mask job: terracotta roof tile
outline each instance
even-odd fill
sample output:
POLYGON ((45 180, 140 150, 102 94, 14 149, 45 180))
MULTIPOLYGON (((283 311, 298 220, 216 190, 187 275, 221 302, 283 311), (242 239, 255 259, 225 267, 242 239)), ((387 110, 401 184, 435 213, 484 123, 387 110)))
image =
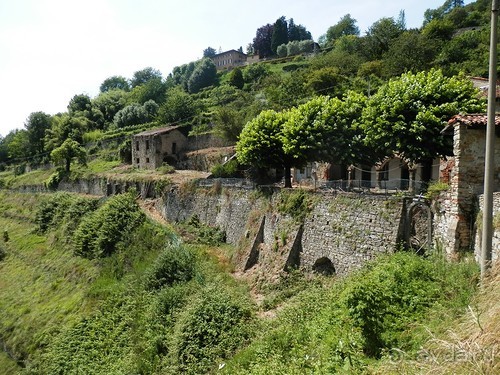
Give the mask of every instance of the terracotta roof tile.
MULTIPOLYGON (((473 128, 486 126, 487 124, 488 118, 486 114, 468 114, 464 115, 455 115, 448 121, 448 125, 453 125, 457 123, 461 123, 473 128)), ((495 126, 500 126, 500 114, 495 114, 495 126)))

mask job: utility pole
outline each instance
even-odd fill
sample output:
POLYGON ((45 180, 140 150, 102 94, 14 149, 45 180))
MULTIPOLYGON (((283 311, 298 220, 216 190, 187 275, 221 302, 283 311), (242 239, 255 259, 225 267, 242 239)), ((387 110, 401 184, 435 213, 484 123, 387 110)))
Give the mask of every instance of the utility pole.
POLYGON ((486 142, 485 165, 484 188, 483 219, 483 225, 481 255, 481 278, 485 277, 491 265, 492 254, 493 218, 493 182, 495 158, 494 151, 495 129, 495 107, 496 93, 497 71, 497 29, 499 5, 499 0, 492 0, 491 30, 490 39, 489 81, 486 142))

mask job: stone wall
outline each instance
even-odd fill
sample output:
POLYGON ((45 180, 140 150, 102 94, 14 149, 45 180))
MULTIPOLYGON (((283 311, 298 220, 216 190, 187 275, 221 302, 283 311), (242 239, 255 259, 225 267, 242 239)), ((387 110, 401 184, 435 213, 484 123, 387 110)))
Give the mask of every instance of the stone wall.
POLYGON ((182 192, 178 187, 165 194, 163 200, 157 207, 168 221, 184 221, 195 215, 205 224, 218 226, 226 232, 227 242, 245 247, 241 268, 246 268, 250 258, 254 259, 251 264, 259 264, 262 260, 269 257, 265 252, 280 253, 282 264, 277 267, 283 269, 290 265, 312 270, 326 260, 331 263, 337 274, 345 274, 360 267, 367 261, 382 253, 390 253, 397 249, 404 236, 404 203, 402 199, 397 198, 351 194, 340 195, 322 194, 311 213, 303 223, 297 223, 290 216, 279 213, 276 206, 276 193, 273 198, 256 198, 256 192, 240 189, 223 189, 219 195, 209 191, 193 193, 182 192))
MULTIPOLYGON (((477 196, 483 193, 484 185, 484 177, 485 147, 486 133, 484 127, 471 127, 463 123, 456 123, 454 130, 453 142, 454 146, 454 163, 450 173, 450 193, 435 213, 438 225, 435 229, 436 237, 444 246, 445 251, 452 257, 462 251, 471 251, 474 247, 474 225, 478 207, 477 196)), ((495 136, 495 192, 500 189, 500 138, 495 136)))
MULTIPOLYGON (((493 193, 493 227, 492 250, 492 261, 497 261, 500 256, 500 227, 498 227, 500 212, 500 192, 493 193)), ((476 260, 480 263, 481 256, 482 234, 481 227, 483 223, 478 223, 479 228, 476 233, 475 240, 475 246, 474 251, 476 260)), ((479 198, 479 204, 480 212, 482 213, 483 204, 484 200, 484 196, 482 194, 479 198)))
POLYGON ((188 137, 188 141, 184 149, 186 152, 200 150, 209 148, 220 147, 227 147, 235 144, 225 140, 210 133, 206 133, 208 134, 194 135, 188 137))
POLYGON ((173 222, 185 221, 195 215, 205 224, 218 227, 225 231, 227 242, 236 245, 245 234, 247 222, 254 203, 249 197, 250 192, 244 189, 236 189, 226 190, 220 194, 215 192, 216 188, 205 189, 197 189, 197 193, 189 192, 183 192, 181 187, 175 187, 164 194, 164 197, 157 207, 166 220, 173 222))
POLYGON ((312 213, 305 221, 302 242, 302 248, 301 265, 308 269, 314 268, 317 261, 323 258, 327 258, 333 263, 336 273, 345 274, 360 267, 369 260, 382 253, 390 253, 397 249, 404 236, 403 215, 404 203, 402 199, 374 196, 346 195, 337 195, 335 196, 327 196, 318 203, 312 213))

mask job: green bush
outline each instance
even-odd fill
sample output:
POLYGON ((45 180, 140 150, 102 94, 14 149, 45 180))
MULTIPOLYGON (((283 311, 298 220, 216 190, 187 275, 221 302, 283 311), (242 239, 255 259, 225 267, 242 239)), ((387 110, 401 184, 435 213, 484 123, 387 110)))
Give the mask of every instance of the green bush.
POLYGON ((162 166, 161 166, 156 169, 158 173, 163 174, 171 174, 175 172, 175 167, 172 166, 167 163, 163 163, 162 166))
POLYGON ((14 166, 14 175, 17 176, 24 174, 26 170, 26 163, 21 163, 14 166))
POLYGON ((196 243, 214 246, 220 245, 226 241, 226 235, 224 231, 217 227, 213 227, 202 223, 197 215, 193 215, 185 224, 185 228, 194 239, 195 240, 191 242, 196 242, 196 243))
POLYGON ((290 191, 286 190, 282 191, 279 197, 277 205, 278 212, 289 215, 294 218, 298 222, 303 222, 307 215, 312 211, 314 204, 315 200, 313 199, 313 195, 302 189, 295 189, 290 191))
POLYGON ((45 183, 45 186, 50 190, 55 190, 58 188, 59 184, 68 174, 62 167, 58 167, 54 173, 49 177, 45 183))
POLYGON ((144 221, 145 217, 137 204, 133 195, 129 193, 114 196, 105 202, 99 209, 83 218, 76 231, 74 236, 75 254, 90 259, 104 257, 109 255, 114 252, 116 246, 125 235, 135 229, 144 221))
POLYGON ((6 256, 6 251, 1 245, 0 247, 0 261, 2 261, 6 256))
POLYGON ((214 178, 223 178, 238 177, 239 175, 239 165, 237 160, 236 159, 232 159, 230 160, 224 164, 217 164, 212 167, 211 172, 214 178))
POLYGON ((216 365, 216 360, 228 358, 239 348, 246 344, 252 332, 252 320, 250 306, 239 297, 231 294, 221 284, 205 286, 183 310, 180 314, 175 328, 171 345, 172 351, 173 372, 179 373, 196 374, 205 373, 216 365))
POLYGON ((152 266, 146 273, 145 278, 145 288, 148 290, 155 290, 160 289, 165 286, 170 286, 175 283, 188 281, 192 279, 195 274, 195 259, 192 253, 183 246, 178 244, 168 246, 159 256, 158 258, 152 266))
POLYGON ((57 193, 52 195, 46 200, 42 201, 39 205, 36 213, 35 220, 38 230, 43 233, 52 228, 63 227, 64 233, 67 237, 71 236, 83 217, 90 211, 94 211, 97 207, 98 199, 92 198, 86 198, 68 193, 57 193))
POLYGON ((446 296, 455 294, 462 301, 467 301, 471 293, 470 284, 474 279, 475 269, 469 265, 465 267, 455 267, 437 256, 429 260, 410 253, 399 253, 389 257, 384 258, 370 266, 350 286, 345 293, 345 302, 350 316, 353 320, 355 326, 361 329, 364 340, 363 347, 366 354, 370 356, 378 357, 384 349, 398 348, 407 350, 412 344, 406 333, 413 321, 425 321, 427 310, 446 296), (453 274, 462 279, 462 283, 457 283, 453 274))

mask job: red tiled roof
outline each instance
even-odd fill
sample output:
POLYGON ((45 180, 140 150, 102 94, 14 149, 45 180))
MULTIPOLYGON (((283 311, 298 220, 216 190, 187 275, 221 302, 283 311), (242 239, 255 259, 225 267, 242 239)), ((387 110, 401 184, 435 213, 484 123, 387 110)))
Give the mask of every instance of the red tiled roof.
MULTIPOLYGON (((487 125, 488 117, 486 114, 467 114, 465 115, 455 115, 448 121, 448 125, 453 125, 457 123, 461 123, 466 125, 469 127, 482 127, 487 125)), ((496 113, 495 118, 495 126, 500 126, 500 115, 496 113)))
MULTIPOLYGON (((477 129, 486 127, 488 118, 486 114, 468 114, 464 115, 456 115, 451 118, 445 128, 440 132, 446 134, 451 133, 453 128, 457 124, 464 124, 468 127, 477 129)), ((495 118, 495 126, 500 126, 500 115, 496 113, 495 118)))

